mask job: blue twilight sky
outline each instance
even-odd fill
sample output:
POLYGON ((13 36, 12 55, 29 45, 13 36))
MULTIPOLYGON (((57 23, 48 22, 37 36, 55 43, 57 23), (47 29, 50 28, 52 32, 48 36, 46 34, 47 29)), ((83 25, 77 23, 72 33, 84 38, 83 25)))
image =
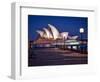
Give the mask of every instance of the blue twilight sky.
POLYGON ((38 35, 36 31, 37 30, 41 30, 45 27, 46 28, 48 28, 48 24, 50 24, 56 27, 59 31, 60 32, 69 32, 70 37, 71 36, 74 35, 78 35, 80 39, 80 34, 79 30, 81 27, 84 28, 85 32, 84 31, 83 38, 86 39, 87 37, 88 32, 87 34, 88 30, 87 32, 88 28, 88 18, 86 17, 77 17, 63 16, 50 16, 36 15, 28 15, 28 37, 29 41, 32 40, 36 39, 37 35, 38 35))

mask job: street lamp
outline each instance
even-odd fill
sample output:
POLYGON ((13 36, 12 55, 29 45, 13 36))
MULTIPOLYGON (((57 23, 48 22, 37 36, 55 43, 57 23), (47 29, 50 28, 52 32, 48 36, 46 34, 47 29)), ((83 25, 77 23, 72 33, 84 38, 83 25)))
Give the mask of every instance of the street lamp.
POLYGON ((65 39, 66 36, 65 35, 63 36, 64 40, 64 51, 65 49, 65 41, 66 37, 65 39))
MULTIPOLYGON (((82 44, 82 42, 83 36, 82 36, 84 32, 84 28, 80 28, 80 33, 81 37, 80 35, 81 46, 82 44)), ((81 49, 81 54, 83 51, 81 47, 81 49)))
POLYGON ((62 38, 63 36, 64 44, 64 51, 65 49, 65 45, 66 47, 65 40, 66 40, 68 36, 68 32, 64 32, 62 33, 61 34, 62 38))
POLYGON ((82 37, 83 39, 82 35, 84 32, 84 28, 80 28, 81 40, 82 42, 82 37))
POLYGON ((55 43, 56 43, 55 47, 57 48, 57 39, 55 39, 55 43))

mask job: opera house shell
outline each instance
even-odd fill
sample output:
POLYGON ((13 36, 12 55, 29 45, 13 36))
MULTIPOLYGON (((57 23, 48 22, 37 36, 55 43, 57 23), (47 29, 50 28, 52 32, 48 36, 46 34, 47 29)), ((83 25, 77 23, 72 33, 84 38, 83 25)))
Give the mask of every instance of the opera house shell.
POLYGON ((56 28, 57 27, 52 26, 54 25, 48 24, 48 28, 43 28, 43 31, 37 30, 37 32, 40 36, 41 38, 50 39, 56 40, 57 39, 63 39, 63 34, 67 40, 68 34, 68 32, 64 32, 60 33, 59 32, 56 28))

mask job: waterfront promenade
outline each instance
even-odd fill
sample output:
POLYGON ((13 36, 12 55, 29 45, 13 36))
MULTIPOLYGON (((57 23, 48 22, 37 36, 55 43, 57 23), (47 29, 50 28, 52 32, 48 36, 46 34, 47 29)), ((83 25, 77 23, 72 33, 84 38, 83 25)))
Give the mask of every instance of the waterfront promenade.
POLYGON ((80 64, 87 64, 88 63, 87 60, 88 62, 87 58, 88 60, 87 56, 88 58, 87 54, 81 54, 81 53, 69 50, 65 49, 67 50, 63 50, 58 48, 37 48, 33 49, 29 49, 28 64, 30 66, 40 66, 55 65, 65 65, 80 64))

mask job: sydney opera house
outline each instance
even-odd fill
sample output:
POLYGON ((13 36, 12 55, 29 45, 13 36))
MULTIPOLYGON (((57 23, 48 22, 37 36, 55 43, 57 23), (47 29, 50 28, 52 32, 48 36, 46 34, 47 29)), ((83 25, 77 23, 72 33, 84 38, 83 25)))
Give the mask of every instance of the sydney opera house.
POLYGON ((35 46, 36 47, 55 47, 56 46, 63 47, 68 46, 66 47, 70 48, 70 45, 78 45, 81 43, 77 40, 78 38, 78 36, 69 36, 69 32, 59 32, 59 30, 56 30, 58 29, 54 26, 50 24, 48 24, 48 28, 44 28, 41 30, 39 30, 35 31, 39 34, 38 35, 37 39, 33 41, 33 43, 35 46))

